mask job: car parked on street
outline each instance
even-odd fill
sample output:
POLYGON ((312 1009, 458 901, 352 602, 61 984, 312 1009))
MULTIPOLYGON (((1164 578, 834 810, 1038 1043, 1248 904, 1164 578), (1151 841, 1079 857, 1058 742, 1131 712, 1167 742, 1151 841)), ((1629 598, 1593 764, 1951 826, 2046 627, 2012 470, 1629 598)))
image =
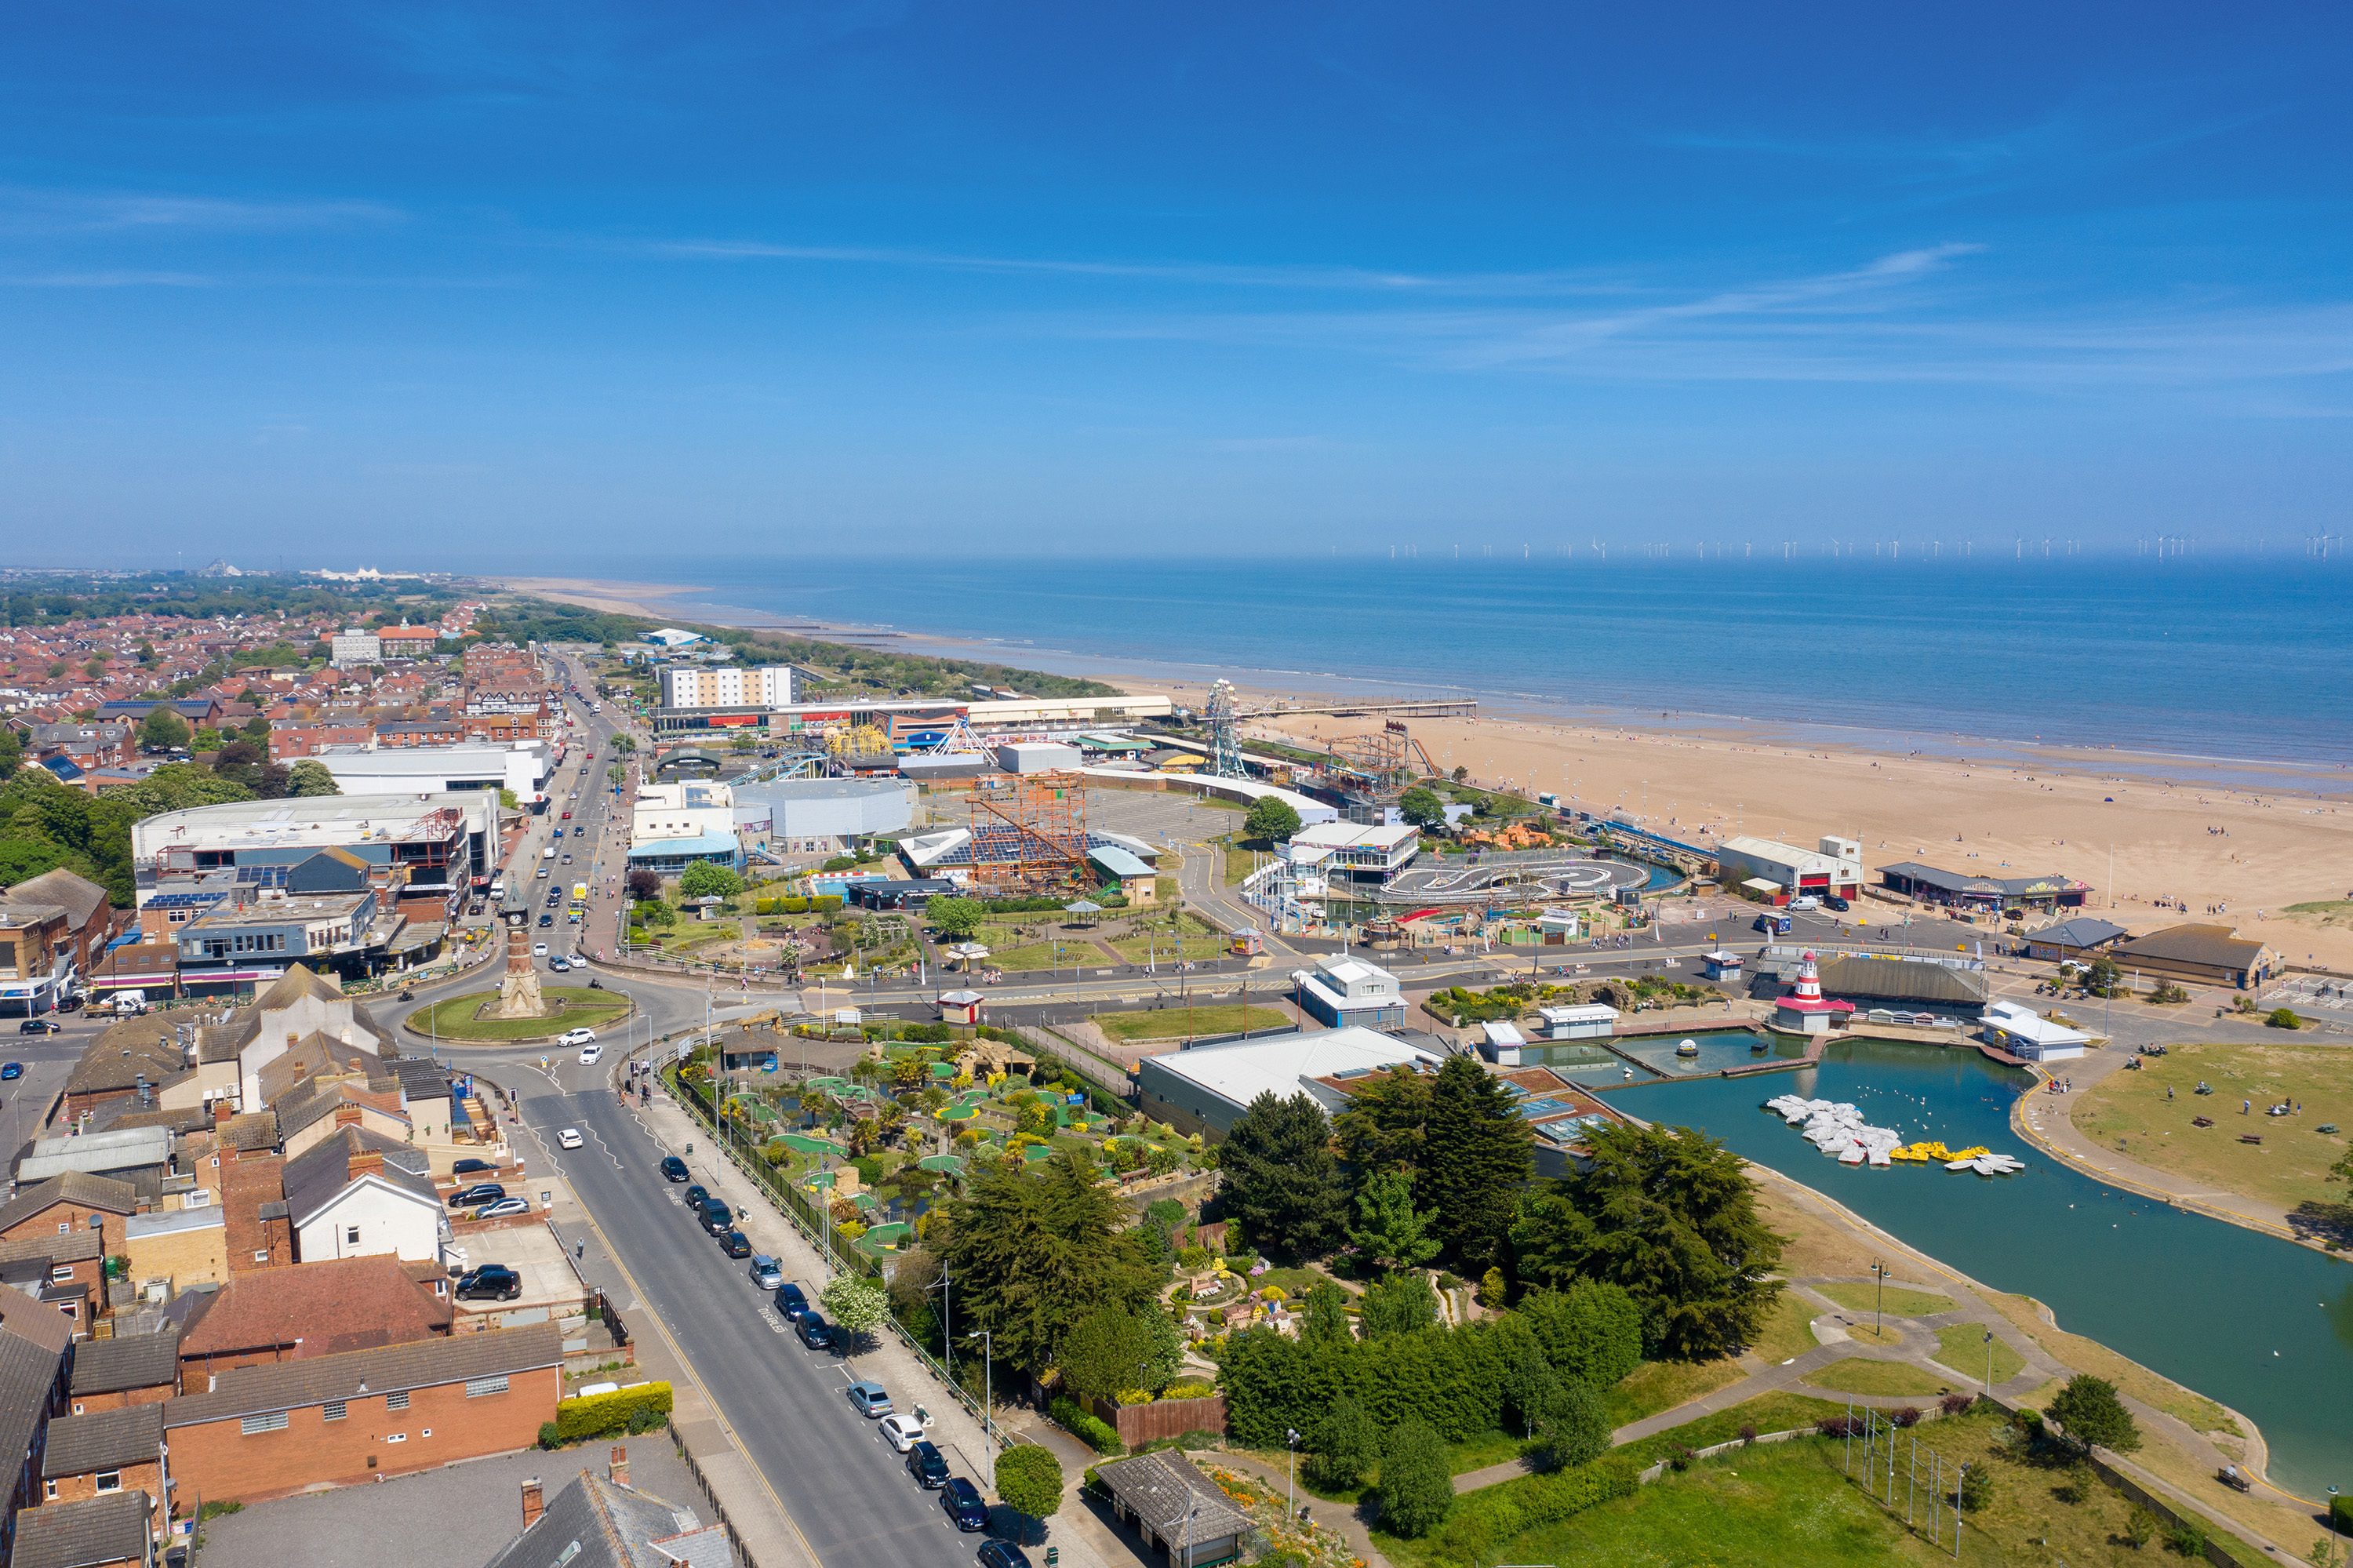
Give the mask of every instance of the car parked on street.
POLYGON ((919 1440, 911 1446, 906 1454, 905 1466, 910 1475, 927 1489, 944 1487, 949 1477, 948 1466, 934 1445, 928 1441, 919 1440))
POLYGON ((853 1407, 870 1418, 879 1418, 892 1413, 893 1407, 888 1393, 879 1383, 861 1379, 849 1383, 845 1392, 853 1407))
POLYGON ((754 1255, 750 1258, 749 1276, 757 1287, 773 1291, 780 1289, 785 1282, 777 1259, 766 1255, 754 1255))
POLYGON ((721 1235, 733 1228, 733 1213, 723 1201, 714 1198, 707 1198, 702 1204, 699 1217, 701 1224, 707 1233, 716 1236, 721 1235))
POLYGON ((952 1476, 941 1489, 940 1499, 942 1507, 959 1531, 968 1532, 985 1530, 987 1522, 987 1504, 977 1488, 970 1479, 952 1476))
POLYGON ((912 1414, 895 1414, 885 1418, 879 1424, 878 1430, 895 1451, 903 1454, 916 1443, 924 1440, 925 1432, 922 1423, 912 1414))
POLYGON ((522 1286, 520 1276, 512 1269, 499 1265, 485 1265, 462 1275, 457 1284, 455 1294, 458 1299, 490 1299, 511 1300, 520 1297, 522 1286))
POLYGON ((795 1320, 795 1328, 804 1345, 810 1349, 825 1350, 832 1348, 833 1340, 830 1329, 819 1314, 813 1310, 804 1310, 795 1320))
POLYGON ((690 1171, 683 1160, 674 1155, 666 1157, 661 1160, 659 1169, 665 1179, 672 1182, 688 1181, 690 1171))
POLYGON ((470 1185, 451 1194, 448 1201, 452 1208, 471 1207, 496 1202, 507 1196, 503 1186, 495 1182, 481 1182, 470 1185))
POLYGON ((708 1191, 699 1183, 689 1185, 682 1196, 683 1204, 691 1211, 699 1212, 709 1196, 708 1191))
POLYGON ((787 1282, 777 1286, 775 1296, 775 1304, 777 1310, 789 1321, 797 1322, 812 1309, 800 1286, 787 1282))
POLYGON ((458 1160, 451 1168, 452 1177, 461 1177, 469 1175, 493 1173, 499 1169, 495 1162, 475 1158, 458 1160))
POLYGON ((751 1254, 751 1244, 740 1230, 730 1229, 718 1236, 723 1254, 731 1258, 747 1258, 751 1254))
POLYGON ((1030 1561, 1018 1545, 998 1540, 985 1542, 977 1555, 982 1568, 1031 1568, 1030 1561))

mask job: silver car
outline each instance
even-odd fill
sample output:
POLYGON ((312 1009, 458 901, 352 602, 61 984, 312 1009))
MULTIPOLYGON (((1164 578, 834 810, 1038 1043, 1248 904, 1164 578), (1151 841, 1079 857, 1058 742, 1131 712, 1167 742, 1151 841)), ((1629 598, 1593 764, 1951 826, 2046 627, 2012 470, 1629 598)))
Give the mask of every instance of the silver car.
POLYGON ((755 1255, 750 1259, 749 1273, 752 1281, 761 1289, 774 1291, 785 1282, 777 1258, 765 1255, 755 1255))

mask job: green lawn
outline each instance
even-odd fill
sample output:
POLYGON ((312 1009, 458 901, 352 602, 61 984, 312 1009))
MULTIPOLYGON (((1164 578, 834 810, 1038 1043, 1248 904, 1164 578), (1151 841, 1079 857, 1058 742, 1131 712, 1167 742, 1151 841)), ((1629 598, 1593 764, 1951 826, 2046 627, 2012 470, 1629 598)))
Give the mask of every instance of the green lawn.
POLYGON ((1842 1282, 1812 1287, 1819 1294, 1852 1312, 1869 1314, 1881 1309, 1889 1317, 1908 1318, 1930 1316, 1954 1310, 1954 1301, 1948 1297, 1893 1285, 1885 1287, 1883 1307, 1880 1304, 1879 1287, 1869 1282, 1842 1282))
POLYGON ((1940 1376, 1911 1364, 1848 1357, 1804 1374, 1800 1381, 1808 1384, 1841 1393, 1879 1395, 1932 1395, 1953 1389, 1962 1381, 1957 1374, 1940 1376))
MULTIPOLYGON (((1987 1347, 1983 1340, 1984 1330, 1973 1323, 1948 1326, 1936 1331, 1940 1348, 1932 1358, 1941 1364, 1955 1369, 1966 1381, 1981 1382, 1985 1374, 1987 1347)), ((2017 1375, 2024 1367, 2023 1358, 1998 1335, 1992 1341, 1992 1382, 1998 1385, 2017 1375)))
MULTIPOLYGON (((1448 1447, 1450 1474, 1459 1476, 1480 1470, 1518 1457, 1528 1446, 1518 1435, 1493 1429, 1448 1447)), ((1303 1456, 1299 1476, 1300 1490, 1327 1501, 1353 1504, 1377 1486, 1377 1463, 1363 1488, 1335 1492, 1312 1484, 1306 1460, 1303 1456)), ((1287 1457, 1283 1450, 1257 1453, 1256 1457, 1278 1469, 1285 1465, 1287 1457)))
POLYGON ((1845 1414, 1847 1406, 1841 1402, 1777 1390, 1642 1439, 1620 1446, 1613 1451, 1645 1467, 1679 1446, 1696 1450, 1737 1438, 1743 1426, 1752 1426, 1760 1434, 1802 1429, 1825 1417, 1845 1414))
POLYGON ((1293 1022, 1289 1016, 1272 1008, 1236 1004, 1198 1005, 1189 1010, 1174 1004, 1154 1011, 1109 1012, 1093 1015, 1092 1021, 1113 1039, 1124 1041, 1163 1038, 1190 1034, 1218 1034, 1283 1027, 1293 1022))
MULTIPOLYGON (((1951 1561, 1948 1555, 1911 1536, 1835 1467, 1836 1449, 1826 1443, 1802 1440, 1727 1454, 1562 1522, 1525 1532, 1481 1553, 1481 1562, 1517 1564, 1609 1564, 1612 1568, 1709 1568, 1720 1564, 1804 1564, 1809 1568, 1882 1568, 1884 1564, 1951 1561)), ((1436 1568, 1439 1560, 1427 1542, 1404 1541, 1375 1531, 1374 1542, 1398 1568, 1436 1568)))
POLYGON ((1767 1363, 1778 1364, 1815 1349, 1818 1343, 1809 1326, 1815 1312, 1811 1303, 1786 1290, 1780 1294, 1752 1350, 1767 1363))
POLYGON ((543 985, 542 997, 547 1002, 563 1006, 560 1013, 543 1019, 478 1020, 475 1012, 496 996, 495 991, 455 998, 417 1011, 409 1016, 409 1027, 433 1037, 478 1040, 512 1040, 556 1034, 575 1027, 603 1028, 627 1013, 628 1001, 607 991, 543 985))
POLYGON ((1643 1362, 1604 1394, 1613 1429, 1652 1415, 1729 1385, 1746 1375, 1734 1359, 1725 1358, 1705 1362, 1643 1362))
POLYGON ((1141 964, 1152 959, 1164 963, 1176 957, 1195 961, 1218 958, 1225 952, 1226 940, 1222 935, 1198 935, 1198 927, 1188 920, 1187 927, 1196 933, 1173 939, 1164 931, 1154 937, 1134 936, 1112 939, 1109 945, 1129 962, 1141 964))

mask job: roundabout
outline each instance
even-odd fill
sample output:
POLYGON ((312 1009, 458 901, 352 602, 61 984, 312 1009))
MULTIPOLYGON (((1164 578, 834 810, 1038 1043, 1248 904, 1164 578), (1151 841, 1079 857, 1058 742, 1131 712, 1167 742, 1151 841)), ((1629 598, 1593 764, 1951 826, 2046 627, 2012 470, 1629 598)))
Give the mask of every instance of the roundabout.
POLYGON ((635 1003, 624 994, 602 989, 543 986, 541 995, 553 1011, 543 1017, 505 1018, 491 1015, 501 994, 495 989, 448 998, 414 1009, 402 1022, 406 1033, 418 1038, 458 1044, 528 1044, 544 1041, 577 1027, 602 1032, 635 1015, 635 1003))

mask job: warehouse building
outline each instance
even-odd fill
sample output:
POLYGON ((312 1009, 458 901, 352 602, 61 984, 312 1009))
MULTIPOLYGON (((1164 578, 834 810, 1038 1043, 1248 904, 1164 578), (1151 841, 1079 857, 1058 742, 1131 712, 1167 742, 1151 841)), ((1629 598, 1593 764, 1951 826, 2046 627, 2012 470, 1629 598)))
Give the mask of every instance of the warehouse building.
POLYGON ((1817 851, 1810 852, 1773 840, 1744 835, 1725 841, 1716 852, 1722 874, 1726 883, 1767 884, 1771 888, 1757 887, 1778 906, 1799 895, 1859 897, 1863 876, 1860 841, 1823 834, 1817 851))
POLYGON ((916 788, 903 780, 884 779, 821 779, 784 780, 740 787, 735 791, 735 822, 757 848, 778 853, 834 853, 854 842, 911 827, 916 788))
POLYGON ((1425 1064, 1434 1071, 1444 1060, 1439 1054, 1373 1029, 1355 1026, 1204 1044, 1141 1059, 1135 1070, 1140 1108, 1152 1119, 1165 1121, 1185 1132, 1221 1139, 1261 1093, 1284 1098, 1304 1092, 1334 1114, 1346 1107, 1347 1096, 1319 1080, 1361 1076, 1403 1063, 1425 1064))

